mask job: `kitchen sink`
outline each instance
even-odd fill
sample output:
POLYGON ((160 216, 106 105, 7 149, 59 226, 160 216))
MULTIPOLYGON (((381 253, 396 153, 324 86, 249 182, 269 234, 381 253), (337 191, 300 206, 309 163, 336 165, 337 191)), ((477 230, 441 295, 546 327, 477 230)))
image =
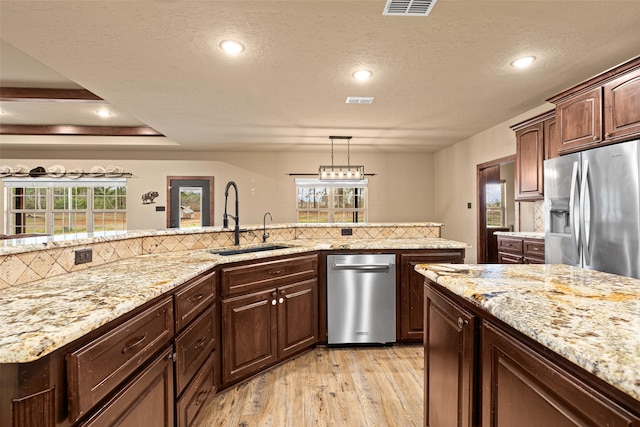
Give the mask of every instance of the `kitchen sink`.
POLYGON ((242 254, 258 252, 270 251, 274 250, 290 248, 292 246, 273 244, 267 244, 269 245, 255 246, 256 247, 239 248, 235 247, 231 249, 213 250, 209 251, 210 253, 223 256, 226 256, 242 254))

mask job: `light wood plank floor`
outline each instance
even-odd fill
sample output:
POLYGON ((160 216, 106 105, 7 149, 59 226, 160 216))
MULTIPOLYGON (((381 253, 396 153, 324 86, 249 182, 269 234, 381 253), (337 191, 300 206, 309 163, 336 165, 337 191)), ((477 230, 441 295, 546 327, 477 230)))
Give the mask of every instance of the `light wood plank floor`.
POLYGON ((335 426, 355 427, 364 426, 422 426, 423 414, 423 349, 421 345, 403 345, 393 347, 317 348, 296 357, 218 395, 208 407, 201 427, 216 426, 232 427, 335 426))

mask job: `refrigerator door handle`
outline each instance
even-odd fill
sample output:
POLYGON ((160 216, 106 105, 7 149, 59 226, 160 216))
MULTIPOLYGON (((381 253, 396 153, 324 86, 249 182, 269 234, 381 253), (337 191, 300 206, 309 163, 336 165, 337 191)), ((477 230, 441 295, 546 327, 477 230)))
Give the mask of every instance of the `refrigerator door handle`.
POLYGON ((580 201, 582 240, 585 266, 589 266, 591 260, 590 241, 591 223, 590 225, 591 209, 591 200, 590 187, 588 183, 589 171, 589 160, 583 160, 583 170, 580 194, 581 194, 580 201))
POLYGON ((579 187, 579 176, 578 163, 576 160, 573 164, 571 179, 571 185, 569 205, 570 207, 570 214, 569 216, 570 222, 571 237, 577 254, 580 250, 580 215, 579 204, 580 198, 576 197, 580 190, 579 187))

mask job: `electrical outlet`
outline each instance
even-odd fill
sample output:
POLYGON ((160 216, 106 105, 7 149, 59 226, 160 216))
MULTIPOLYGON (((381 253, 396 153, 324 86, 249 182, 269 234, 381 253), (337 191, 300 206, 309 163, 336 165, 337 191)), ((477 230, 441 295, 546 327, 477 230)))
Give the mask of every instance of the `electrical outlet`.
POLYGON ((471 209, 472 208, 472 204, 473 203, 469 202, 467 204, 467 209, 471 209))
POLYGON ((341 235, 344 236, 350 236, 354 233, 353 232, 352 228, 342 228, 341 231, 341 235))
POLYGON ((92 250, 93 249, 90 248, 86 249, 80 249, 75 251, 75 265, 83 264, 88 263, 92 261, 92 250))

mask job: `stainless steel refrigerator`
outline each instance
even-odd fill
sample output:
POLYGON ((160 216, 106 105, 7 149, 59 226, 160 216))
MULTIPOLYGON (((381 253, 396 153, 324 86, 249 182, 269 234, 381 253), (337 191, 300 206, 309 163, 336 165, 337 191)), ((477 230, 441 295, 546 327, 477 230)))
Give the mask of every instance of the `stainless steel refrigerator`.
POLYGON ((640 161, 639 140, 597 148, 544 161, 545 227, 545 263, 562 263, 631 277, 640 278, 640 197, 639 174, 640 161))

